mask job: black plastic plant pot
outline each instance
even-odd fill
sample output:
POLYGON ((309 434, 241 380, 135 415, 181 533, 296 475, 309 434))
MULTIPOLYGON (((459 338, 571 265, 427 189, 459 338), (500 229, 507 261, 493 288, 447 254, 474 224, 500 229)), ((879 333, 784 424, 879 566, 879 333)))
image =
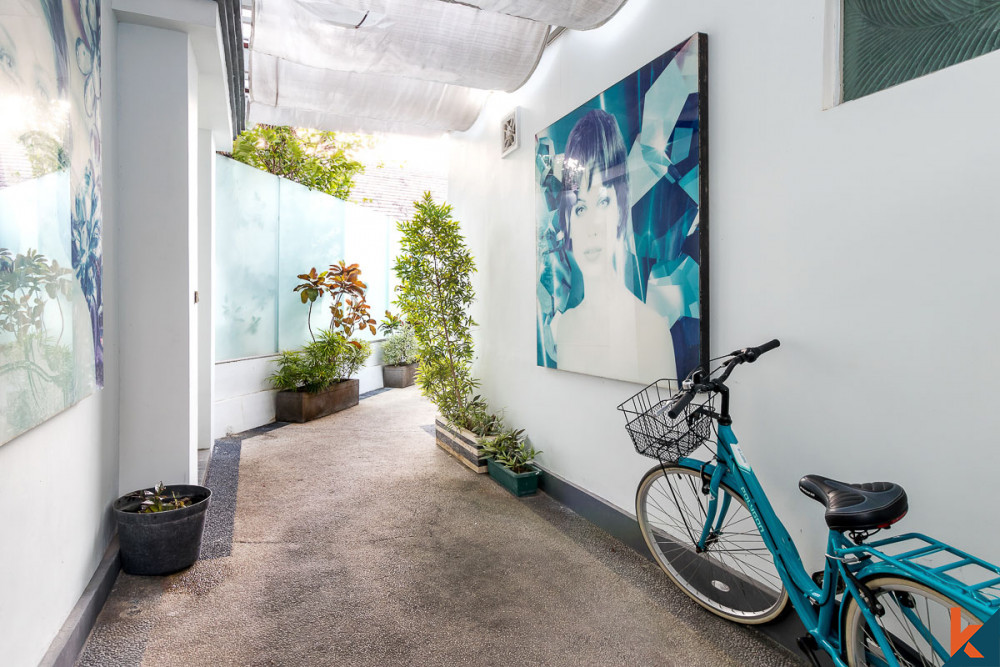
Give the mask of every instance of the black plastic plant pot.
POLYGON ((538 478, 540 471, 532 466, 528 472, 520 473, 514 473, 511 469, 495 462, 491 457, 487 462, 489 474, 492 478, 514 495, 519 497, 536 493, 538 486, 538 478))
POLYGON ((115 501, 113 508, 118 525, 121 561, 123 570, 128 574, 141 575, 167 575, 191 566, 199 557, 206 512, 210 504, 211 491, 205 487, 193 485, 167 485, 166 490, 179 496, 189 496, 193 500, 191 505, 178 509, 152 513, 137 513, 141 500, 127 495, 115 501))

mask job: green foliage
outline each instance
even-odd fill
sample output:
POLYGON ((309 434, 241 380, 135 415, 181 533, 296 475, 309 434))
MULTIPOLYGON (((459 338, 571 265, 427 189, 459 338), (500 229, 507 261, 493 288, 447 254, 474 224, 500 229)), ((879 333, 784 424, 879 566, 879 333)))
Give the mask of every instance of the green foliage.
POLYGON ((451 207, 446 204, 436 205, 428 191, 421 202, 415 202, 415 214, 411 220, 400 222, 398 226, 401 233, 401 255, 396 259, 395 270, 400 282, 397 301, 406 319, 414 329, 421 366, 418 381, 423 393, 433 401, 446 419, 453 420, 463 413, 470 395, 478 384, 471 376, 471 367, 474 351, 471 330, 475 323, 467 311, 475 298, 470 276, 476 271, 473 259, 460 232, 459 223, 451 218, 451 207))
POLYGON ((382 323, 378 326, 380 331, 387 336, 393 334, 398 329, 404 325, 404 320, 400 317, 395 315, 388 310, 386 310, 382 323))
POLYGON ((252 166, 342 199, 347 200, 354 185, 353 177, 364 171, 363 165, 352 158, 352 152, 360 146, 361 140, 354 138, 343 139, 333 132, 278 126, 259 125, 245 131, 234 141, 232 158, 252 166))
POLYGON ((315 341, 311 325, 311 315, 314 302, 328 292, 332 296, 330 329, 341 332, 346 340, 357 346, 357 342, 352 340, 354 334, 358 331, 368 330, 374 336, 376 332, 376 320, 370 316, 370 307, 366 301, 367 285, 360 280, 361 271, 358 264, 346 265, 343 259, 336 264, 332 264, 327 271, 318 274, 314 266, 308 274, 299 274, 298 278, 304 281, 292 290, 299 293, 303 304, 309 303, 308 326, 311 337, 315 341))
POLYGON ((412 325, 404 323, 397 328, 384 342, 382 348, 383 360, 386 365, 406 365, 418 361, 417 350, 417 344, 412 325))
POLYGON ((321 330, 318 339, 304 346, 301 350, 283 351, 278 359, 278 370, 268 378, 274 388, 283 391, 293 391, 318 392, 340 381, 347 379, 358 371, 370 353, 370 344, 362 341, 348 341, 339 331, 321 330))
POLYGON ((141 513, 152 513, 168 511, 183 508, 191 505, 191 498, 187 496, 178 497, 175 492, 167 493, 166 487, 161 481, 151 490, 146 489, 129 495, 129 499, 142 500, 136 512, 141 513))
POLYGON ((299 274, 297 277, 304 282, 296 286, 292 291, 299 292, 303 304, 309 303, 309 309, 307 317, 307 324, 312 340, 315 341, 315 336, 312 331, 311 320, 313 305, 317 299, 322 297, 327 292, 326 276, 327 272, 317 273, 315 266, 306 274, 299 274))
POLYGON ((374 336, 376 332, 376 320, 369 315, 370 306, 366 302, 367 285, 360 280, 361 271, 357 263, 347 266, 342 259, 338 264, 331 265, 326 274, 326 282, 333 301, 330 307, 331 313, 331 329, 341 331, 346 339, 355 346, 359 343, 351 340, 355 332, 368 330, 374 336))
POLYGON ((491 458, 496 462, 508 468, 515 473, 528 472, 536 456, 542 452, 536 450, 525 441, 523 428, 518 430, 505 430, 500 434, 484 442, 482 447, 484 455, 491 458))
POLYGON ((457 415, 453 419, 452 423, 470 431, 481 437, 486 437, 500 434, 504 428, 502 416, 490 412, 485 399, 477 395, 466 403, 465 408, 457 415))

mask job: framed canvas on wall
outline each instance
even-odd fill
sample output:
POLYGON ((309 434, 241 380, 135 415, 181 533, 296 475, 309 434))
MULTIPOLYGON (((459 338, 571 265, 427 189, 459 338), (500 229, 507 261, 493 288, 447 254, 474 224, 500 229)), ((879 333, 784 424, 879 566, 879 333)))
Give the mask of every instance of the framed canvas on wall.
POLYGON ((536 291, 537 362, 540 366, 641 383, 661 378, 681 378, 708 360, 708 245, 707 36, 699 32, 599 94, 536 135, 537 284, 536 291))

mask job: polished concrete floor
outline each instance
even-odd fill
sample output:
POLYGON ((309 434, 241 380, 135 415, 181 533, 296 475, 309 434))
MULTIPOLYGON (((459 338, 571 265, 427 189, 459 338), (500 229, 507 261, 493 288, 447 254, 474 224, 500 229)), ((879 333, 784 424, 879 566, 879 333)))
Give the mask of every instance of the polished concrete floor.
POLYGON ((413 388, 378 393, 345 412, 306 424, 259 430, 218 441, 208 468, 208 484, 215 493, 200 560, 187 571, 163 578, 120 575, 78 664, 87 666, 288 665, 681 665, 798 665, 802 660, 758 631, 719 620, 692 603, 649 561, 544 494, 517 500, 484 475, 473 474, 436 446, 427 427, 433 424, 434 408, 413 388))

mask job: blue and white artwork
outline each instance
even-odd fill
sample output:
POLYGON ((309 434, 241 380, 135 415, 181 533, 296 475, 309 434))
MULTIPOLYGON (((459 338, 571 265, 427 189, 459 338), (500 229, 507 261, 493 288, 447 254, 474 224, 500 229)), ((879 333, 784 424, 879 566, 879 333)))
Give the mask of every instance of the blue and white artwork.
POLYGON ((706 190, 706 35, 696 34, 587 102, 536 135, 535 163, 537 234, 537 362, 540 366, 641 383, 684 376, 707 359, 707 240, 704 194, 706 190))
POLYGON ((0 0, 0 445, 83 399, 104 383, 101 218, 101 103, 100 0, 0 0))

